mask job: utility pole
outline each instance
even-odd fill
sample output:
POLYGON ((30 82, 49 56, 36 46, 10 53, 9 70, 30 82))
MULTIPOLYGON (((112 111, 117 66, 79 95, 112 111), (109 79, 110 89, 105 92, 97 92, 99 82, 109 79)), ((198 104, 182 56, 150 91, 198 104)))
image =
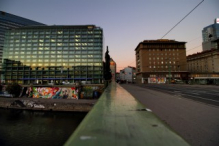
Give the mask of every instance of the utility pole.
POLYGON ((170 63, 170 59, 168 59, 168 63, 169 73, 169 85, 171 80, 171 78, 170 80, 171 74, 171 68, 170 63))

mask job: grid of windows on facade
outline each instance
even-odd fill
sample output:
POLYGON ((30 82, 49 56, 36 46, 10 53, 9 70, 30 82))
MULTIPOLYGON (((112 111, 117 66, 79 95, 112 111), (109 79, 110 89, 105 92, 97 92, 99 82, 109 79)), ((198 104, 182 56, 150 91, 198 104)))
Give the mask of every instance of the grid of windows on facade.
POLYGON ((37 29, 33 27, 28 28, 24 28, 13 30, 7 32, 5 37, 6 37, 4 45, 3 62, 3 72, 4 82, 9 83, 15 81, 22 84, 38 83, 44 84, 53 82, 58 84, 63 82, 74 83, 80 81, 88 81, 91 83, 102 83, 103 73, 103 66, 102 62, 103 58, 102 46, 103 42, 102 40, 103 36, 101 28, 93 26, 75 27, 76 26, 60 27, 45 26, 43 27, 37 27, 37 29))
POLYGON ((31 26, 36 25, 41 26, 39 25, 43 26, 44 24, 34 21, 24 18, 14 15, 1 11, 0 12, 0 73, 2 69, 2 53, 4 41, 5 36, 5 32, 8 30, 21 27, 24 26, 31 26))
POLYGON ((175 49, 168 48, 170 49, 165 48, 167 49, 148 49, 149 55, 149 62, 148 60, 149 65, 148 67, 153 70, 160 71, 166 71, 170 69, 176 71, 180 70, 179 61, 179 57, 182 52, 180 52, 180 49, 175 49))

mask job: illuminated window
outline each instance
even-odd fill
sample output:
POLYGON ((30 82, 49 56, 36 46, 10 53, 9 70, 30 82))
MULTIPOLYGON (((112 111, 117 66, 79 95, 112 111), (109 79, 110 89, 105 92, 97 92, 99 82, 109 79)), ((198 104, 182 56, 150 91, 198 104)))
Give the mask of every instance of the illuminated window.
POLYGON ((82 62, 87 62, 87 59, 81 59, 82 62))
POLYGON ((58 31, 58 34, 63 34, 63 31, 58 31))
POLYGON ((76 62, 80 62, 80 59, 75 59, 76 62))
POLYGON ((37 51, 33 51, 32 54, 37 54, 37 51))

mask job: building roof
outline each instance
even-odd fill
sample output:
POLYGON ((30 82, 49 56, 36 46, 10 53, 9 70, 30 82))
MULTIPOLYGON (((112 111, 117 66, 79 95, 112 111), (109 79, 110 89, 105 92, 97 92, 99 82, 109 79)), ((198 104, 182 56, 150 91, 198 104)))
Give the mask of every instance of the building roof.
POLYGON ((34 25, 39 26, 37 25, 41 26, 45 25, 45 24, 35 21, 25 18, 15 15, 2 11, 0 11, 0 17, 1 21, 10 22, 8 21, 13 22, 15 22, 17 24, 22 24, 22 26, 25 25, 25 26, 28 25, 32 25, 32 26, 34 25))
POLYGON ((156 40, 145 40, 139 43, 137 47, 135 48, 135 52, 140 45, 141 44, 162 44, 160 43, 165 44, 180 44, 178 43, 183 44, 187 43, 185 42, 181 42, 173 40, 165 39, 160 39, 156 40))
POLYGON ((219 50, 217 49, 212 48, 211 50, 207 50, 200 52, 195 53, 191 55, 188 55, 187 58, 190 58, 199 56, 210 53, 215 52, 219 52, 219 50))
POLYGON ((136 67, 128 66, 128 68, 136 69, 136 67))
POLYGON ((16 30, 20 30, 31 29, 73 29, 71 28, 78 29, 92 29, 97 28, 102 30, 103 29, 94 25, 51 25, 49 26, 27 26, 19 28, 16 28, 16 30))

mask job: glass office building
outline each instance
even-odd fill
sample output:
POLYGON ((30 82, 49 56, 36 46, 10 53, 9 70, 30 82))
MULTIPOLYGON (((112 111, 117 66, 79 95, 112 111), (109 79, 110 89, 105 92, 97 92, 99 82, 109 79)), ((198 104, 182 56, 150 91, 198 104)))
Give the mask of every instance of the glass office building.
POLYGON ((55 26, 46 26, 24 27, 12 30, 6 32, 3 50, 2 81, 6 83, 17 82, 21 84, 33 84, 64 83, 73 83, 81 81, 86 81, 92 83, 102 83, 103 75, 103 31, 101 28, 94 25, 65 26, 55 26))
POLYGON ((203 41, 202 43, 203 51, 214 49, 219 49, 218 47, 219 43, 218 45, 219 35, 219 18, 216 18, 214 24, 208 26, 204 28, 203 27, 202 33, 203 41))
POLYGON ((1 72, 1 68, 2 64, 1 66, 2 55, 4 40, 5 32, 8 30, 21 27, 24 26, 29 26, 44 25, 44 24, 34 21, 24 18, 14 15, 1 11, 0 12, 0 70, 1 72))

